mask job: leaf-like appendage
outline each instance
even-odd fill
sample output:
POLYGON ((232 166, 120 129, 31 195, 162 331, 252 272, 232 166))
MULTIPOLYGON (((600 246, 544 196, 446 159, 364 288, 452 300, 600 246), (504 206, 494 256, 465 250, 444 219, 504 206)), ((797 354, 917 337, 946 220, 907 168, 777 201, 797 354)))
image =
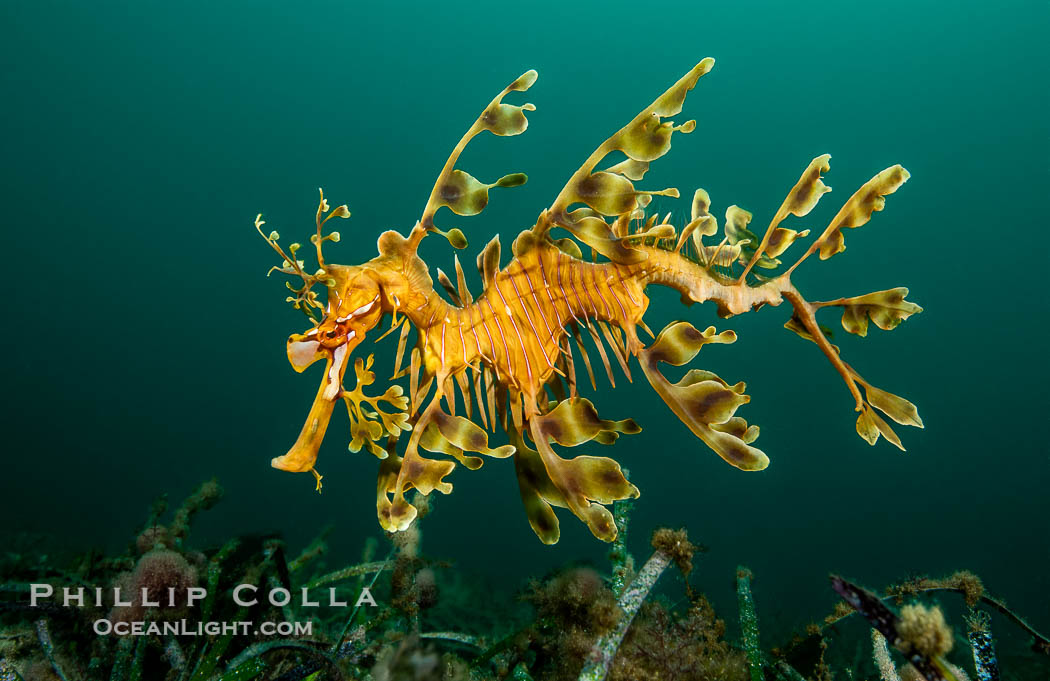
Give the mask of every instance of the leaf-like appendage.
POLYGON ((865 384, 865 394, 869 403, 887 415, 899 424, 924 428, 923 422, 918 413, 916 406, 906 399, 874 387, 869 384, 865 384))
POLYGON ((582 259, 583 255, 581 250, 576 242, 569 238, 563 238, 552 241, 554 244, 560 251, 577 259, 582 259))
POLYGON ((380 524, 386 530, 390 532, 402 531, 408 528, 416 518, 418 510, 403 497, 408 490, 415 489, 421 494, 428 495, 435 490, 447 495, 452 492, 452 484, 443 480, 456 468, 454 461, 440 461, 423 457, 416 451, 408 451, 403 460, 396 456, 390 456, 381 462, 377 488, 377 512, 380 524), (388 496, 393 493, 393 500, 388 496))
POLYGON ((686 322, 678 322, 670 325, 661 332, 653 345, 639 353, 639 360, 647 379, 664 401, 690 430, 730 464, 743 470, 762 470, 768 465, 768 456, 750 445, 758 435, 759 430, 734 415, 737 408, 750 400, 744 393, 745 385, 741 383, 731 386, 711 372, 691 369, 677 384, 672 384, 659 370, 658 363, 664 362, 674 365, 682 365, 692 360, 703 345, 713 342, 732 343, 736 335, 730 330, 717 335, 712 326, 702 333, 686 322))
POLYGON ((517 450, 514 459, 522 499, 531 527, 545 544, 557 543, 560 535, 559 524, 551 506, 566 507, 586 523, 596 537, 610 542, 616 535, 616 527, 611 515, 602 505, 618 500, 638 496, 638 490, 625 479, 619 465, 611 459, 587 456, 566 460, 559 456, 549 444, 552 440, 562 445, 573 446, 590 441, 604 442, 608 435, 640 432, 634 420, 610 421, 600 419, 591 403, 584 398, 560 401, 548 414, 534 417, 530 423, 531 434, 537 445, 536 451, 526 445, 521 434, 511 429, 511 440, 517 450))
MULTIPOLYGON (((710 70, 714 63, 713 59, 705 59, 626 125, 600 145, 573 175, 555 200, 549 212, 550 220, 539 221, 534 229, 539 233, 545 233, 553 223, 573 231, 575 221, 569 218, 568 209, 572 204, 585 203, 603 216, 624 216, 632 214, 637 207, 646 203, 646 197, 653 194, 678 196, 677 190, 672 188, 658 191, 636 190, 631 180, 641 180, 648 168, 650 162, 664 155, 669 150, 672 132, 691 133, 696 127, 695 121, 689 121, 679 126, 661 119, 680 112, 686 95, 695 85, 698 79, 710 70), (609 154, 618 151, 624 153, 629 159, 595 173, 594 168, 609 154)), ((585 242, 600 252, 597 245, 585 242)))
POLYGON ((677 82, 657 99, 644 113, 652 112, 662 117, 666 117, 676 115, 681 112, 686 97, 689 91, 693 89, 699 79, 713 68, 715 62, 714 58, 705 58, 695 66, 677 82))
POLYGON ((527 91, 536 81, 538 77, 537 71, 531 69, 524 73, 516 79, 507 87, 506 91, 527 91))
POLYGON ((488 190, 494 186, 513 187, 523 185, 527 178, 522 172, 508 175, 491 184, 480 182, 467 173, 454 168, 461 154, 471 139, 486 130, 501 136, 518 135, 527 129, 528 122, 524 112, 536 110, 532 104, 517 106, 503 103, 502 99, 512 91, 525 91, 536 81, 537 73, 532 69, 514 81, 492 100, 467 131, 453 150, 435 184, 417 227, 409 239, 414 249, 426 233, 433 232, 446 236, 455 248, 464 248, 467 242, 459 230, 442 231, 435 227, 433 220, 435 214, 443 205, 462 217, 476 215, 484 209, 488 201, 488 190))
POLYGON ((488 203, 488 189, 493 185, 483 184, 467 173, 459 170, 453 170, 445 182, 441 184, 438 191, 439 205, 447 206, 455 213, 462 216, 471 216, 480 213, 488 203))
POLYGON ((585 203, 596 211, 604 215, 619 215, 634 209, 636 204, 634 187, 630 180, 622 176, 607 172, 599 172, 590 175, 577 184, 573 202, 581 202, 585 203))
POLYGON ((519 484, 519 490, 529 523, 538 538, 545 544, 551 545, 557 543, 560 537, 560 524, 551 506, 567 507, 567 503, 552 481, 538 453, 525 444, 520 434, 512 430, 511 437, 515 439, 516 453, 513 459, 519 484))
POLYGON ((717 219, 709 213, 711 203, 708 193, 702 187, 695 190, 691 206, 691 220, 682 230, 676 249, 680 250, 687 239, 691 240, 696 251, 702 262, 707 263, 707 249, 703 243, 703 236, 711 236, 717 233, 718 229, 717 219))
POLYGON ((809 234, 809 230, 798 231, 784 228, 776 227, 772 231, 763 255, 775 259, 790 247, 797 238, 804 237, 809 234))
POLYGON ((463 417, 447 415, 439 410, 433 413, 432 420, 439 430, 441 435, 453 445, 462 450, 475 452, 496 458, 505 458, 514 454, 514 447, 510 445, 504 445, 493 449, 489 448, 487 433, 471 421, 463 417))
POLYGON ((615 138, 618 149, 622 151, 629 157, 637 161, 650 162, 663 156, 669 150, 673 126, 670 122, 661 122, 659 115, 653 114, 641 119, 637 119, 623 129, 615 138))
POLYGON ((432 423, 426 427, 419 441, 419 446, 428 451, 452 456, 469 470, 476 470, 483 465, 483 458, 465 455, 464 450, 454 445, 442 435, 436 424, 432 423))
POLYGON ((901 165, 895 165, 880 172, 854 193, 833 219, 818 241, 821 260, 825 260, 845 250, 844 239, 841 229, 859 227, 867 223, 874 212, 883 210, 886 196, 893 193, 905 182, 909 179, 910 175, 901 165))
POLYGON ((632 247, 625 241, 624 237, 618 236, 612 231, 612 227, 600 217, 589 215, 575 218, 582 211, 573 211, 561 225, 581 241, 611 260, 620 264, 635 264, 643 261, 648 257, 645 252, 632 247))
MULTIPOLYGON (((903 451, 904 447, 896 433, 872 408, 877 408, 899 424, 922 428, 923 424, 915 406, 906 399, 874 387, 860 376, 853 368, 841 360, 839 348, 829 343, 825 337, 830 334, 823 326, 817 325, 814 314, 820 307, 840 305, 846 306, 847 312, 859 299, 869 303, 874 300, 881 302, 895 301, 889 310, 875 313, 888 328, 893 328, 900 320, 893 321, 892 316, 901 312, 897 307, 913 305, 903 301, 908 289, 900 288, 859 297, 819 303, 807 304, 797 295, 792 302, 796 312, 784 326, 804 339, 817 343, 839 371, 855 398, 859 414, 856 424, 857 433, 873 446, 881 435, 903 451), (858 384, 864 388, 865 396, 861 396, 858 384), (822 338, 814 337, 818 330, 822 338)), ((922 310, 915 305, 915 310, 908 308, 904 317, 922 310)), ((843 325, 849 331, 854 332, 844 316, 843 325)), ((866 331, 867 316, 862 316, 861 323, 866 331)))
POLYGON ((599 418, 596 410, 591 402, 583 397, 572 400, 563 400, 552 410, 544 416, 544 429, 552 440, 563 446, 577 446, 594 439, 604 432, 632 434, 640 432, 640 427, 631 419, 620 421, 608 421, 599 418))
POLYGON ((892 429, 869 405, 865 404, 857 420, 856 428, 859 435, 872 445, 876 443, 880 434, 904 452, 904 448, 899 438, 892 429))
POLYGON ((529 104, 518 106, 497 102, 494 106, 490 106, 482 115, 480 120, 486 129, 499 136, 510 136, 517 135, 525 131, 528 126, 528 121, 524 113, 526 111, 534 111, 536 106, 529 104))
POLYGON ((530 431, 545 470, 552 484, 570 510, 586 523, 594 536, 604 541, 612 541, 616 537, 617 529, 611 514, 604 506, 615 501, 639 496, 639 490, 625 479, 619 463, 606 457, 580 456, 570 459, 564 459, 555 452, 550 443, 558 435, 570 442, 581 436, 586 427, 571 423, 572 417, 586 415, 571 409, 558 413, 557 408, 554 412, 541 416, 534 416, 529 422, 530 431))
POLYGON ((611 167, 607 168, 605 172, 619 174, 631 180, 637 181, 642 179, 648 170, 650 165, 648 161, 640 161, 630 158, 611 167))
POLYGON ((494 185, 503 188, 510 188, 524 185, 527 181, 528 177, 525 173, 514 173, 501 177, 494 185))
POLYGON ((691 206, 691 220, 696 220, 709 215, 711 202, 710 197, 707 191, 701 188, 697 188, 694 194, 691 206))
POLYGON ((752 213, 742 209, 735 205, 731 205, 726 209, 724 231, 730 245, 734 245, 746 240, 752 244, 757 244, 758 240, 757 236, 747 228, 752 218, 752 213))
MULTIPOLYGON (((745 263, 754 255, 759 245, 759 238, 747 228, 752 218, 752 213, 733 205, 727 208, 724 229, 729 245, 740 245, 740 259, 745 263)), ((771 269, 777 267, 781 262, 763 254, 756 263, 760 267, 771 269)))
POLYGON ((881 330, 892 330, 911 315, 921 313, 923 308, 904 299, 910 291, 904 287, 896 288, 875 292, 860 296, 821 303, 816 303, 817 307, 838 306, 843 307, 842 326, 846 331, 863 337, 867 335, 869 317, 881 330))
POLYGON ((661 331, 656 340, 646 351, 648 356, 655 362, 664 362, 676 366, 681 366, 691 361, 705 344, 712 343, 730 344, 736 341, 736 334, 731 329, 717 334, 715 327, 711 326, 701 332, 687 322, 676 322, 670 324, 661 331))
POLYGON ((686 385, 677 384, 681 389, 678 398, 693 405, 690 414, 696 419, 709 425, 726 423, 733 417, 738 407, 748 402, 750 398, 724 386, 724 382, 709 380, 686 385))
POLYGON ((348 447, 351 452, 358 452, 363 446, 380 459, 387 458, 387 452, 375 442, 386 436, 397 436, 403 431, 411 431, 407 411, 409 404, 400 386, 392 386, 383 394, 372 398, 364 394, 364 388, 375 383, 375 373, 370 370, 375 358, 371 353, 366 359, 356 358, 354 366, 357 382, 353 390, 342 389, 342 397, 346 405, 350 422, 351 440, 348 447), (397 411, 390 413, 380 408, 380 402, 385 402, 397 411))
MULTIPOLYGON (((816 340, 802 322, 797 316, 792 316, 783 326, 805 340, 816 343, 816 340)), ((818 325, 825 337, 831 337, 831 333, 829 329, 822 324, 818 325)), ((836 353, 839 352, 839 347, 831 343, 830 346, 836 353)))
POLYGON ((804 217, 813 209, 824 194, 830 192, 831 188, 824 184, 822 180, 822 174, 830 170, 830 154, 824 154, 813 159, 785 199, 778 214, 782 211, 798 217, 804 217))
POLYGON ((739 439, 748 445, 753 442, 758 438, 760 430, 757 425, 749 425, 743 417, 734 416, 724 423, 714 424, 711 425, 712 429, 728 434, 739 439))
MULTIPOLYGON (((755 264, 761 267, 770 268, 779 263, 776 259, 799 237, 808 236, 809 230, 798 232, 794 230, 779 228, 778 225, 789 215, 800 217, 807 215, 812 210, 823 195, 832 190, 822 182, 822 174, 830 169, 829 160, 831 155, 825 154, 813 159, 783 201, 766 230, 760 243, 752 242, 752 248, 746 253, 748 261, 740 278, 742 282, 755 264), (756 253, 762 254, 760 258, 755 257, 756 253)), ((803 258, 807 257, 811 250, 803 258)))

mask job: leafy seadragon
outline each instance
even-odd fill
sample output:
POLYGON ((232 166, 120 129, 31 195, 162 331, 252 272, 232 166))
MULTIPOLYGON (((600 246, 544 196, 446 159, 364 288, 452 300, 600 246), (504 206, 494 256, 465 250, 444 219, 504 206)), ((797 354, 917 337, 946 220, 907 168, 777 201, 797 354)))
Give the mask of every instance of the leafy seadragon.
POLYGON ((869 383, 844 361, 815 318, 821 307, 841 307, 844 330, 864 337, 870 320, 888 331, 922 308, 905 300, 905 287, 823 302, 807 302, 791 282, 791 272, 815 252, 824 260, 844 250, 843 229, 862 227, 910 175, 899 164, 881 171, 854 193, 795 263, 777 275, 782 253, 807 233, 778 226, 788 216, 806 217, 829 188, 822 181, 830 155, 813 158, 774 216, 761 239, 749 229, 752 214, 734 205, 727 209, 721 239, 704 242, 719 231, 706 191, 695 190, 689 222, 680 230, 645 211, 653 195, 679 197, 677 189, 637 190, 651 162, 667 153, 674 132, 692 133, 695 120, 676 125, 667 118, 680 114, 687 94, 715 62, 706 58, 591 154, 533 226, 514 238, 512 260, 502 269, 498 234, 476 258, 485 289, 476 297, 467 288, 459 258, 455 259, 455 284, 439 269, 437 275, 451 302, 436 292, 426 263, 416 254, 420 241, 430 233, 442 234, 458 250, 467 246, 460 229, 441 231, 433 219, 442 206, 459 216, 478 215, 487 204, 490 188, 522 185, 528 178, 516 172, 487 185, 455 167, 467 143, 486 130, 502 137, 524 133, 532 106, 503 103, 507 94, 528 90, 538 77, 534 70, 523 74, 491 101, 453 150, 434 185, 421 217, 406 236, 390 230, 378 237, 378 256, 360 265, 335 265, 324 260, 322 244, 339 240, 338 232, 324 233, 327 220, 351 215, 345 205, 331 210, 322 192, 312 239, 320 269, 309 275, 294 243, 284 250, 275 231, 266 236, 260 214, 255 226, 283 260, 274 270, 303 280, 287 299, 313 319, 310 330, 289 337, 286 354, 297 372, 324 358, 326 365, 317 396, 295 445, 271 465, 289 472, 312 472, 321 487, 314 463, 337 401, 345 402, 350 418, 352 452, 365 447, 380 459, 376 505, 381 526, 389 531, 406 530, 418 513, 405 492, 452 492, 447 478, 458 462, 472 471, 483 464, 479 455, 513 459, 528 520, 542 542, 557 543, 560 531, 552 506, 569 508, 600 540, 611 541, 618 533, 607 504, 640 495, 613 459, 594 456, 563 457, 554 449, 595 441, 605 445, 641 429, 632 419, 605 421, 577 390, 576 367, 581 359, 593 387, 596 379, 583 336, 589 336, 614 387, 613 361, 630 380, 632 356, 654 389, 684 424, 725 461, 747 472, 766 468, 769 458, 753 445, 759 429, 734 414, 749 399, 743 382, 732 385, 711 372, 694 368, 675 384, 661 374, 660 364, 685 365, 708 343, 734 343, 734 331, 698 330, 683 320, 666 326, 647 347, 636 335, 638 326, 653 336, 643 319, 647 306, 646 288, 653 283, 677 289, 686 305, 714 301, 722 318, 787 301, 795 311, 785 327, 818 346, 845 382, 856 404, 858 434, 873 445, 881 435, 900 448, 900 440, 877 409, 899 424, 923 427, 914 405, 869 383), (400 333, 392 381, 408 375, 409 395, 396 383, 376 398, 363 391, 375 381, 372 355, 354 360, 355 389, 342 387, 352 352, 387 315, 400 333), (490 447, 487 431, 506 430, 510 444, 490 447), (597 171, 597 165, 616 151, 627 158, 597 171), (320 283, 328 292, 323 305, 313 288, 320 283), (413 328, 415 335, 407 366, 402 366, 413 328), (591 250, 592 262, 584 259, 578 241, 591 250), (558 228, 576 238, 554 238, 558 228), (401 455, 398 440, 408 438, 401 455))

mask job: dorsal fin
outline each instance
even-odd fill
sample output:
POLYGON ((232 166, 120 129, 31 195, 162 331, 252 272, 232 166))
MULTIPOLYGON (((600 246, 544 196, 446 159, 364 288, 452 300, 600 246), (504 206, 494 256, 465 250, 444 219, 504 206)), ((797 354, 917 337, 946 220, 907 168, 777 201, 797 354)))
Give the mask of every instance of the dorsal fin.
POLYGON ((483 287, 486 289, 493 283, 495 274, 499 269, 501 250, 499 235, 497 234, 485 247, 477 257, 477 267, 483 283, 483 287))
POLYGON ((455 305, 462 306, 459 294, 447 275, 439 268, 437 268, 438 281, 449 295, 455 305))
POLYGON ((454 257, 454 265, 456 272, 460 303, 465 305, 473 302, 473 297, 466 284, 464 272, 460 261, 457 253, 454 257))

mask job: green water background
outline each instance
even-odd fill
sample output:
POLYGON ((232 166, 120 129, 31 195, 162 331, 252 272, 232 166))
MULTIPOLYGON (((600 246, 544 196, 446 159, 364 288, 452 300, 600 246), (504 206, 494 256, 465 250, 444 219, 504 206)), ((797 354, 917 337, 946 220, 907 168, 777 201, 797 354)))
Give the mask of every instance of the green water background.
MULTIPOLYGON (((1044 628, 1050 623, 1047 533, 1046 203, 1048 180, 1046 3, 510 3, 506 4, 7 2, 0 9, 3 228, 7 293, 3 404, 5 447, 0 503, 6 531, 45 532, 63 547, 123 546, 158 492, 180 498, 206 477, 218 476, 229 494, 196 535, 204 543, 242 532, 280 532, 295 550, 330 522, 335 555, 351 559, 367 535, 376 535, 373 456, 345 452, 345 418, 334 421, 319 462, 326 488, 268 467, 296 438, 320 374, 295 375, 284 358, 285 336, 305 327, 277 279, 262 276, 274 259, 251 225, 257 211, 288 240, 307 240, 319 186, 354 212, 328 257, 347 264, 371 258, 379 231, 411 227, 448 152, 490 97, 527 68, 539 70, 528 133, 516 138, 479 137, 460 165, 483 180, 519 170, 530 174, 525 188, 495 192, 483 217, 438 221, 464 230, 471 242, 466 261, 498 230, 505 244, 531 222, 590 151, 705 55, 718 60, 687 101, 684 115, 700 122, 639 184, 709 190, 717 216, 733 202, 753 212, 760 230, 812 156, 831 152, 830 193, 810 218, 785 225, 819 230, 854 189, 882 168, 901 162, 913 176, 867 227, 846 234, 847 252, 825 263, 812 258, 797 272, 797 286, 814 300, 905 285, 925 311, 890 334, 873 329, 866 339, 835 333, 845 356, 867 379, 918 404, 927 429, 898 428, 909 452, 857 438, 849 393, 817 350, 780 327, 789 315, 782 307, 720 321, 711 306, 682 308, 674 293, 654 292, 650 327, 680 318, 738 331, 738 343, 705 349, 694 364, 747 383, 753 401, 739 412, 762 427, 761 445, 773 462, 764 473, 746 474, 731 468, 691 436, 640 377, 611 391, 601 375, 596 402, 605 418, 635 417, 646 430, 598 453, 616 455, 641 490, 629 546, 640 555, 654 526, 684 526, 709 548, 694 581, 728 605, 734 566, 750 565, 766 618, 790 626, 821 615, 830 602, 828 570, 878 586, 914 573, 970 568, 1044 628)), ((425 550, 506 589, 571 560, 602 560, 606 548, 563 511, 561 544, 543 547, 525 522, 510 461, 489 461, 481 471, 454 473, 455 491, 425 523, 425 550)), ((423 251, 430 264, 450 271, 452 249, 432 238, 423 251)), ((378 348, 381 379, 389 375, 393 338, 378 348)), ((685 200, 658 202, 681 222, 689 207, 685 200)))

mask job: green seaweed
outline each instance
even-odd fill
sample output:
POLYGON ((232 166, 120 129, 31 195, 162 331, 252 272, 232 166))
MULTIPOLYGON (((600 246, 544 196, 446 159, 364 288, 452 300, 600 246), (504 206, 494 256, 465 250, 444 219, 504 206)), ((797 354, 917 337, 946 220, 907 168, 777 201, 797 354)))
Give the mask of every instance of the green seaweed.
MULTIPOLYGON (((169 681, 229 681, 267 678, 284 681, 399 679, 418 665, 441 672, 432 681, 509 679, 523 681, 634 681, 645 678, 742 681, 828 681, 848 670, 857 678, 864 674, 839 631, 834 645, 840 660, 825 659, 830 642, 821 634, 848 614, 841 608, 826 624, 773 649, 762 647, 750 571, 739 568, 736 583, 742 637, 738 644, 725 641, 725 627, 703 595, 688 582, 696 549, 683 530, 660 529, 652 534, 653 556, 633 575, 625 541, 614 545, 607 575, 579 566, 534 581, 526 598, 532 613, 490 601, 448 580, 445 564, 424 555, 418 522, 411 531, 388 536, 389 551, 377 561, 377 541, 364 542, 360 564, 328 565, 326 531, 286 562, 287 547, 280 540, 237 537, 204 551, 189 547, 189 519, 201 514, 176 510, 182 542, 164 522, 164 509, 156 504, 140 537, 122 555, 75 560, 67 567, 21 557, 9 561, 0 589, 0 643, 0 681, 34 680, 42 673, 68 681, 165 679, 169 681), (73 584, 90 588, 127 578, 144 559, 194 555, 211 597, 178 615, 192 624, 202 621, 310 621, 312 633, 270 639, 228 630, 186 639, 176 635, 95 637, 89 622, 103 612, 43 610, 32 614, 12 602, 33 583, 47 582, 57 590, 73 584), (377 593, 378 607, 356 604, 348 610, 307 608, 296 602, 278 608, 265 602, 240 608, 229 597, 233 584, 286 587, 293 594, 306 585, 322 585, 347 602, 361 586, 377 593), (686 578, 684 600, 672 604, 653 587, 672 562, 686 578)), ((884 600, 903 600, 927 592, 950 591, 962 594, 969 605, 990 604, 1027 633, 1034 632, 1021 617, 984 591, 979 580, 968 572, 937 580, 917 578, 890 588, 886 597, 864 596, 869 615, 884 600)), ((999 671, 987 615, 972 608, 968 621, 978 679, 994 681, 999 671)), ((631 507, 625 502, 612 507, 622 539, 631 507)), ((220 488, 212 483, 208 494, 195 493, 181 509, 194 508, 220 488)), ((955 668, 944 660, 933 678, 951 679, 955 668)), ((161 622, 170 615, 162 608, 147 617, 161 622)), ((1033 652, 1043 654, 1037 631, 1033 652)), ((783 638, 765 630, 766 639, 783 638)))

